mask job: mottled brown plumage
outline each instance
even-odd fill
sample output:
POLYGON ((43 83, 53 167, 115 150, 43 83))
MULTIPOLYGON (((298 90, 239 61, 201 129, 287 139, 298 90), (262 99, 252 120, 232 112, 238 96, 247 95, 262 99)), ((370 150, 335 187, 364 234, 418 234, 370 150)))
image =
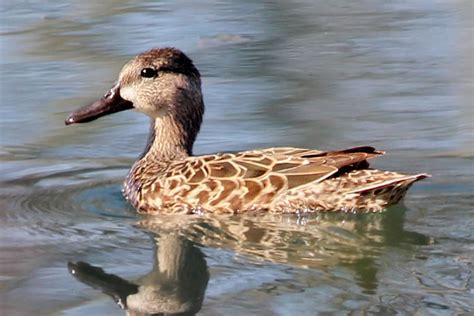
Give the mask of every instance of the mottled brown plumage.
POLYGON ((130 171, 123 188, 123 194, 140 213, 236 213, 252 211, 289 212, 324 211, 349 211, 376 212, 398 202, 415 181, 425 178, 427 174, 409 175, 370 169, 367 160, 384 154, 371 147, 359 147, 345 150, 325 152, 298 148, 276 148, 201 156, 192 156, 192 147, 200 126, 204 110, 199 73, 189 58, 177 49, 167 48, 150 50, 134 58, 121 69, 118 82, 103 98, 88 107, 82 108, 67 119, 66 124, 85 122, 101 116, 128 108, 132 106, 151 117, 151 131, 146 149, 130 171), (106 110, 97 111, 102 104, 106 104, 106 110))

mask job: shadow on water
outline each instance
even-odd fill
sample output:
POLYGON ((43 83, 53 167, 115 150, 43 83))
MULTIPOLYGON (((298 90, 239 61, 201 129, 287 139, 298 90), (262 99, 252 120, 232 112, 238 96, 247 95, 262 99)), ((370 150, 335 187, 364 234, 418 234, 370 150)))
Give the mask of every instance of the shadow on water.
POLYGON ((339 265, 349 270, 363 293, 368 294, 375 294, 379 281, 378 273, 380 266, 378 259, 394 248, 405 248, 417 245, 427 245, 432 243, 431 237, 404 229, 404 207, 400 206, 389 210, 383 214, 317 214, 299 217, 292 215, 237 216, 216 218, 196 217, 192 216, 179 218, 166 216, 156 216, 142 219, 134 225, 151 236, 154 250, 152 261, 153 268, 150 272, 134 281, 129 281, 115 275, 106 273, 103 269, 81 261, 68 264, 70 273, 78 280, 112 297, 117 304, 132 315, 177 314, 196 314, 201 308, 209 278, 206 260, 201 249, 218 248, 235 252, 257 262, 276 264, 299 268, 316 268, 327 270, 339 265))

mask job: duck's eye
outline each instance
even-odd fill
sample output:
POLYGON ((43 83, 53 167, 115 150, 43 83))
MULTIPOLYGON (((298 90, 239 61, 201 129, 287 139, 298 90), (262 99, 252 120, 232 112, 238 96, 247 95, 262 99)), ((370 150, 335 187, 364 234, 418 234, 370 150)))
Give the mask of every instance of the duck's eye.
POLYGON ((151 78, 156 76, 157 75, 157 71, 155 69, 151 68, 143 68, 141 71, 141 76, 147 78, 151 78))

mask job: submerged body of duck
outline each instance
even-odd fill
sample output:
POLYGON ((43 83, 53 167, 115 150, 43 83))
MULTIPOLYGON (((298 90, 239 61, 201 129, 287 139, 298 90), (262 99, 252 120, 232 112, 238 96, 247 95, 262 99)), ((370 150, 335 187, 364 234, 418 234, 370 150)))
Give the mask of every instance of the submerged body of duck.
POLYGON ((315 150, 283 147, 232 153, 198 156, 192 156, 192 147, 201 125, 204 108, 202 97, 200 75, 190 59, 182 52, 173 48, 156 48, 135 57, 122 68, 116 85, 101 99, 72 113, 66 120, 66 124, 83 123, 111 113, 133 108, 151 117, 151 130, 146 149, 130 170, 123 188, 124 197, 141 213, 191 213, 198 212, 221 213, 236 213, 260 210, 276 212, 325 211, 349 211, 376 212, 400 201, 406 191, 415 181, 425 178, 427 174, 409 175, 369 168, 367 160, 384 154, 371 147, 358 147, 345 150, 324 152, 315 150))

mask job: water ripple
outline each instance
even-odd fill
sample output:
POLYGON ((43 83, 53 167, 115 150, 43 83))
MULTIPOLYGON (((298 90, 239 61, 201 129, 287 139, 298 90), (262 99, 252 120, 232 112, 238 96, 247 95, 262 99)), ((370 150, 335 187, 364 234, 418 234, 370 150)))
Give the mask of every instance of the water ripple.
MULTIPOLYGON (((125 169, 121 167, 88 166, 84 168, 80 163, 72 164, 54 165, 28 169, 16 168, 12 171, 6 172, 6 180, 0 183, 0 198, 2 205, 0 216, 5 239, 34 244, 55 243, 73 243, 79 241, 91 241, 107 234, 110 240, 112 235, 120 234, 127 237, 129 228, 126 222, 135 219, 135 214, 122 197, 120 191, 120 186, 125 169)), ((102 241, 98 246, 105 246, 102 241)))

